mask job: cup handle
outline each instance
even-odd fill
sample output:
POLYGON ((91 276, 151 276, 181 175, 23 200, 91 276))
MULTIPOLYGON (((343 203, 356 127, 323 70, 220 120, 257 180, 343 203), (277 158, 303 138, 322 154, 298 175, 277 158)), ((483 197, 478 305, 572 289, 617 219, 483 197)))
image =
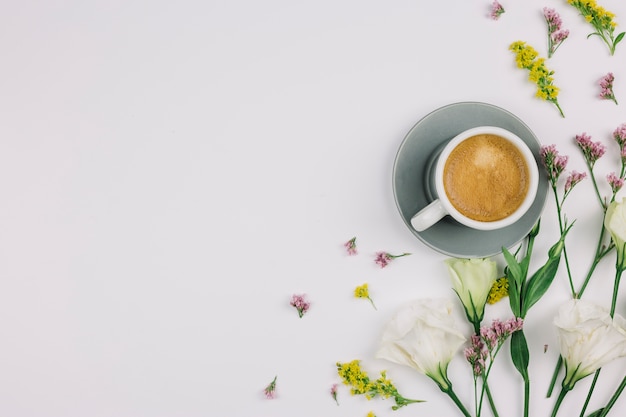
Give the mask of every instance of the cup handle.
POLYGON ((423 231, 430 227, 436 223, 446 215, 447 213, 439 199, 436 199, 429 204, 412 217, 410 222, 413 228, 418 231, 423 231))

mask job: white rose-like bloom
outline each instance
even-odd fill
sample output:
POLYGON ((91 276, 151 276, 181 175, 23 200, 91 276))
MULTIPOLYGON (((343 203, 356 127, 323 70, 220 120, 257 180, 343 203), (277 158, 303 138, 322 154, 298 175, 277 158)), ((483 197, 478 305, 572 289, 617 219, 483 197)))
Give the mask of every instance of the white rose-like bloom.
POLYGON ((610 233, 613 241, 616 247, 617 255, 617 266, 623 269, 626 268, 626 258, 625 254, 626 242, 626 204, 623 197, 620 202, 614 201, 608 206, 605 217, 604 225, 610 233))
POLYGON ((497 271, 496 262, 488 259, 460 259, 452 258, 445 261, 450 274, 453 288, 458 295, 465 309, 468 319, 477 326, 483 318, 485 305, 490 291, 497 278, 497 271))
POLYGON ((443 391, 451 389, 451 384, 447 377, 447 366, 456 353, 466 340, 465 336, 456 328, 454 319, 452 315, 453 305, 451 301, 446 299, 421 299, 408 304, 400 309, 386 326, 383 333, 381 343, 376 357, 411 367, 433 379, 443 391))
POLYGON ((554 322, 558 329, 558 334, 560 349, 566 368, 566 375, 563 381, 563 388, 571 390, 576 382, 595 371, 616 358, 626 356, 626 319, 618 315, 611 317, 607 309, 587 301, 579 300, 570 300, 559 309, 559 313, 554 322))

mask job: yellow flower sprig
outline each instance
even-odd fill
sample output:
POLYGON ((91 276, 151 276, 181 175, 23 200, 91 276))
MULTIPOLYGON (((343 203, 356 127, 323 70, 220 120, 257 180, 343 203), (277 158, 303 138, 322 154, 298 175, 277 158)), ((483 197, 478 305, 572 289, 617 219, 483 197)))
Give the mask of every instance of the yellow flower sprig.
POLYGON ((507 277, 503 277, 496 280, 496 281, 491 288, 487 299, 487 303, 491 304, 495 304, 503 298, 508 296, 509 286, 507 277))
POLYGON ((350 387, 350 391, 351 395, 363 395, 369 400, 378 396, 385 398, 393 397, 396 404, 392 409, 396 410, 404 406, 414 403, 425 402, 422 400, 414 400, 405 398, 400 394, 391 380, 387 378, 385 371, 382 371, 379 378, 372 381, 369 377, 366 372, 361 369, 360 360, 354 360, 348 363, 337 363, 337 371, 344 384, 350 387))
POLYGON ((588 35, 588 38, 594 35, 599 36, 605 43, 608 47, 611 55, 614 55, 615 49, 617 45, 624 37, 625 33, 623 32, 614 37, 614 32, 617 25, 614 20, 615 14, 598 5, 595 0, 568 0, 569 4, 576 8, 585 19, 589 23, 594 27, 595 31, 588 35))
POLYGON ((365 283, 361 285, 356 287, 354 291, 354 297, 357 298, 363 298, 368 299, 376 311, 377 309, 372 299, 369 294, 369 290, 368 285, 369 284, 365 283))
POLYGON ((559 111, 562 117, 565 117, 557 99, 559 88, 555 86, 553 77, 554 71, 549 70, 545 64, 546 59, 539 56, 538 52, 531 46, 522 41, 515 41, 508 48, 516 54, 516 63, 518 67, 529 71, 529 80, 537 85, 536 97, 545 100, 554 104, 559 111))

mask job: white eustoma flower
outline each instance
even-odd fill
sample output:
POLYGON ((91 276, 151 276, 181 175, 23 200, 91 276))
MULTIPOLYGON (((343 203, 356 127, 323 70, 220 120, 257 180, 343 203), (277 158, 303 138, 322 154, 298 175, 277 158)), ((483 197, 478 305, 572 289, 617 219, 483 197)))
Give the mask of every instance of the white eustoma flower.
POLYGON ((448 364, 466 340, 465 336, 456 328, 454 319, 452 315, 453 305, 451 301, 446 299, 421 299, 408 304, 400 309, 386 326, 383 333, 381 343, 376 357, 388 360, 395 363, 411 367, 433 379, 443 391, 451 389, 451 384, 447 377, 447 370, 448 364))
POLYGON ((497 278, 497 271, 496 262, 488 259, 460 259, 452 258, 445 261, 449 271, 453 288, 459 297, 464 307, 469 320, 478 326, 483 318, 485 305, 490 291, 497 278))
POLYGON ((566 368, 566 375, 563 381, 563 387, 568 390, 572 389, 575 383, 615 359, 626 355, 626 319, 618 315, 611 317, 607 309, 587 301, 579 300, 570 300, 559 309, 559 313, 554 322, 558 329, 558 334, 560 349, 566 368))
POLYGON ((613 241, 616 247, 617 255, 617 266, 622 269, 626 269, 626 258, 625 254, 626 248, 626 203, 623 197, 620 202, 614 201, 608 207, 606 212, 604 224, 606 228, 610 233, 613 241))

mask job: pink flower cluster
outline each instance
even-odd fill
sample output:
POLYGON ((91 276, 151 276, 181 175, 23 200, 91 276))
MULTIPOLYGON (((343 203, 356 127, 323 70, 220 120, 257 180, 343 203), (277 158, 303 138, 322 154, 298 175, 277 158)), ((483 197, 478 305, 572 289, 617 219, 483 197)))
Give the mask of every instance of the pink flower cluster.
POLYGON ((490 14, 490 18, 494 20, 498 20, 503 13, 505 13, 505 10, 501 4, 496 0, 494 0, 491 6, 490 14))
POLYGON ((375 263, 379 265, 381 268, 385 268, 393 259, 405 256, 410 255, 410 253, 405 253, 398 255, 393 255, 387 252, 377 252, 376 254, 375 263))
POLYGON ((484 326, 480 328, 480 334, 475 334, 470 337, 470 346, 463 351, 466 359, 472 366, 474 375, 479 376, 485 373, 488 360, 493 361, 498 349, 511 334, 523 328, 523 319, 519 318, 512 318, 503 322, 497 319, 493 321, 491 326, 484 326))
POLYGON ((576 171, 572 171, 566 180, 564 191, 567 194, 576 185, 586 178, 587 173, 580 173, 576 171))
POLYGON ((626 123, 621 125, 613 132, 613 137, 623 151, 624 147, 625 149, 626 141, 626 123))
POLYGON ((592 168, 598 159, 602 157, 605 154, 606 150, 605 146, 600 142, 593 142, 590 136, 585 133, 575 136, 575 141, 583 153, 585 159, 590 168, 592 168))
POLYGON ((544 17, 548 26, 548 57, 550 57, 554 54, 556 50, 561 44, 569 35, 569 30, 563 29, 561 28, 562 24, 562 21, 559 15, 555 10, 550 8, 544 7, 543 10, 544 17))
POLYGON ((305 299, 305 295, 303 293, 302 295, 294 294, 291 300, 290 305, 296 308, 298 312, 300 318, 302 318, 307 311, 309 310, 310 306, 310 302, 309 302, 305 299))
POLYGON ((558 179, 567 166, 568 158, 569 157, 560 155, 556 148, 555 144, 551 145, 543 146, 542 145, 540 153, 543 163, 547 171, 549 179, 553 187, 557 187, 556 186, 558 179))
POLYGON ((354 237, 347 242, 343 244, 348 254, 348 255, 353 256, 358 254, 356 243, 356 237, 354 237))
POLYGON ((270 383, 266 386, 264 390, 264 394, 267 399, 272 399, 276 398, 276 386, 277 376, 276 376, 271 383, 270 383))
POLYGON ((601 79, 599 83, 601 88, 600 98, 604 99, 611 100, 616 104, 618 104, 613 90, 613 84, 615 79, 613 73, 609 72, 601 79))
POLYGON ((615 194, 623 187, 624 183, 624 179, 619 177, 615 172, 612 172, 608 174, 606 178, 608 182, 611 187, 613 194, 615 194))

